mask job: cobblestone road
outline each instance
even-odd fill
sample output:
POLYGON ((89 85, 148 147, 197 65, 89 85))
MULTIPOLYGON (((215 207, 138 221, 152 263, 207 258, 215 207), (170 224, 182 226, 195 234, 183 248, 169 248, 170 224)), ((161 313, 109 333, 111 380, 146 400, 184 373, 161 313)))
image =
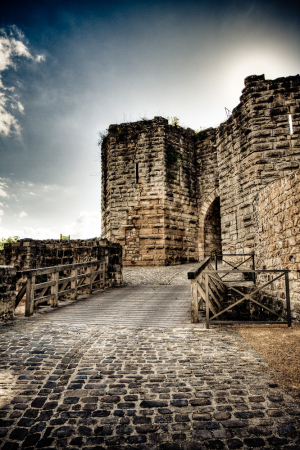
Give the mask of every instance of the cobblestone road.
POLYGON ((189 286, 162 285, 135 286, 109 290, 50 312, 42 310, 31 319, 19 319, 0 328, 1 359, 0 364, 1 399, 0 408, 0 429, 1 449, 8 450, 54 449, 167 450, 179 450, 256 448, 293 450, 300 449, 299 430, 300 409, 293 399, 272 382, 266 370, 266 364, 234 331, 217 329, 209 330, 185 322, 189 309, 187 299, 189 286), (129 308, 135 302, 135 313, 126 316, 126 303, 129 308), (169 312, 173 310, 181 313, 173 319, 169 312), (103 324, 99 317, 107 313, 103 324), (164 303, 169 306, 164 316, 164 303), (142 316, 145 323, 138 322, 142 316), (110 306, 114 312, 109 315, 110 306))

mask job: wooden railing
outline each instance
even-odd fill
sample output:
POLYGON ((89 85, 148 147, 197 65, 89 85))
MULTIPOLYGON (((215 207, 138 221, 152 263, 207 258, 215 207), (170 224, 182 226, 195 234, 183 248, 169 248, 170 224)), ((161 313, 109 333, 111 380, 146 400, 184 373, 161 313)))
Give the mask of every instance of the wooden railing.
POLYGON ((213 266, 214 257, 207 257, 194 272, 188 272, 188 277, 191 281, 191 323, 198 323, 199 310, 205 309, 203 304, 205 301, 206 319, 206 328, 209 328, 210 323, 220 324, 233 323, 244 323, 287 324, 290 328, 291 324, 291 313, 289 283, 289 270, 254 270, 250 268, 245 269, 239 268, 242 264, 252 259, 254 266, 253 255, 225 255, 228 256, 251 256, 247 260, 237 265, 230 264, 233 269, 214 269, 218 265, 213 266), (255 320, 219 320, 220 316, 225 313, 229 313, 235 307, 243 302, 252 302, 264 310, 276 316, 276 320, 265 320, 261 321, 255 320), (277 310, 272 309, 263 301, 267 293, 266 288, 272 285, 274 293, 276 290, 275 282, 276 283, 283 278, 285 286, 284 293, 280 283, 278 287, 278 292, 275 296, 285 299, 285 309, 280 315, 277 310), (259 285, 254 284, 257 278, 259 276, 259 285), (230 297, 234 298, 233 302, 228 300, 230 297), (229 279, 223 278, 229 274, 229 279), (263 277, 267 278, 264 283, 263 277), (250 278, 251 282, 247 282, 250 278), (246 290, 246 294, 242 289, 246 290))
POLYGON ((55 266, 44 268, 34 269, 17 272, 17 279, 26 278, 26 282, 21 286, 16 299, 16 307, 26 293, 25 316, 31 316, 36 306, 41 303, 47 302, 53 307, 58 306, 58 299, 69 294, 75 301, 78 289, 87 289, 91 294, 96 285, 100 285, 98 289, 104 288, 105 284, 105 280, 106 264, 105 260, 98 260, 89 262, 74 264, 55 266), (45 275, 51 280, 43 282, 37 282, 40 275, 45 275))
POLYGON ((238 289, 230 284, 231 280, 225 281, 218 274, 228 274, 227 270, 205 270, 203 274, 205 277, 205 288, 204 297, 206 305, 206 328, 208 329, 211 322, 215 324, 232 324, 236 323, 261 324, 286 324, 289 328, 292 322, 290 301, 289 278, 289 270, 268 270, 234 269, 229 273, 236 274, 241 274, 245 275, 249 273, 256 276, 259 275, 267 275, 267 282, 258 286, 254 285, 247 293, 243 292, 240 288, 238 289), (235 320, 213 320, 240 304, 247 301, 252 302, 261 308, 276 316, 278 320, 267 320, 261 321, 255 320, 243 321, 235 320), (264 291, 265 288, 274 283, 283 277, 285 281, 285 289, 286 311, 283 311, 285 317, 267 306, 267 305, 263 303, 264 291), (221 282, 225 289, 229 289, 234 292, 235 296, 234 302, 222 309, 221 303, 218 311, 213 311, 210 307, 210 283, 217 283, 221 282), (259 302, 256 297, 258 293, 262 294, 262 299, 259 298, 259 302), (211 310, 214 315, 210 316, 210 310, 211 310), (271 277, 273 273, 275 277, 271 277))
POLYGON ((205 295, 202 285, 203 277, 203 272, 211 263, 211 257, 207 257, 206 259, 201 262, 198 268, 194 271, 188 272, 188 277, 191 281, 191 323, 197 323, 198 319, 199 309, 203 309, 203 302, 205 295), (198 297, 200 297, 200 301, 198 303, 198 297))

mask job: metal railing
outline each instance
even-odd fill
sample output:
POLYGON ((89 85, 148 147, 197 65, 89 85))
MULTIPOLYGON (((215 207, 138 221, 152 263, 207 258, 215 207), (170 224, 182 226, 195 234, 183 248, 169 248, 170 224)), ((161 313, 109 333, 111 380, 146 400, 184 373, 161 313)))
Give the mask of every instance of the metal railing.
POLYGON ((104 288, 105 284, 106 260, 97 260, 88 262, 64 265, 21 271, 17 271, 17 278, 20 279, 26 278, 26 282, 20 286, 16 299, 16 307, 22 298, 26 295, 25 316, 31 316, 36 306, 41 303, 48 302, 53 307, 58 306, 58 299, 69 294, 74 301, 77 297, 77 290, 85 288, 91 294, 95 286, 100 284, 100 288, 104 288), (42 275, 50 276, 50 280, 45 282, 37 282, 37 278, 42 275))

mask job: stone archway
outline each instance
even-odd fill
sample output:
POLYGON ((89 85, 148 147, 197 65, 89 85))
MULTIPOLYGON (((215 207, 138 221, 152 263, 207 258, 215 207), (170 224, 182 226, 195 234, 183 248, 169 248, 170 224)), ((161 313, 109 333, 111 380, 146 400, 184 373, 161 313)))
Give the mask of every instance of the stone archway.
POLYGON ((220 208, 220 197, 219 190, 217 187, 206 199, 203 203, 200 209, 199 220, 199 261, 203 260, 205 257, 210 256, 212 251, 222 252, 221 239, 221 231, 220 208))

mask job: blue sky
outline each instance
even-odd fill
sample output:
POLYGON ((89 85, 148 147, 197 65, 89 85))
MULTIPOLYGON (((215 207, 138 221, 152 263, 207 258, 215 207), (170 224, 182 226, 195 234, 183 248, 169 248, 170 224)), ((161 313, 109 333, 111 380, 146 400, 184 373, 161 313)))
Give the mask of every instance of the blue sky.
POLYGON ((268 79, 298 74, 300 70, 300 4, 295 1, 176 1, 90 1, 16 2, 12 0, 0 8, 0 238, 16 234, 22 237, 58 238, 60 233, 69 234, 74 238, 86 238, 100 235, 100 203, 101 195, 99 150, 97 146, 98 134, 111 124, 138 120, 142 117, 152 118, 156 115, 179 117, 182 125, 193 128, 217 126, 226 119, 224 107, 231 110, 238 105, 244 78, 249 75, 264 73, 268 79))

